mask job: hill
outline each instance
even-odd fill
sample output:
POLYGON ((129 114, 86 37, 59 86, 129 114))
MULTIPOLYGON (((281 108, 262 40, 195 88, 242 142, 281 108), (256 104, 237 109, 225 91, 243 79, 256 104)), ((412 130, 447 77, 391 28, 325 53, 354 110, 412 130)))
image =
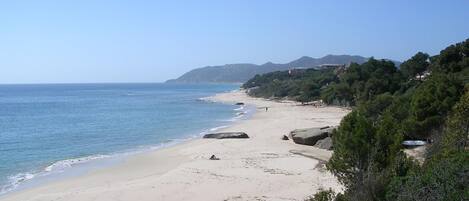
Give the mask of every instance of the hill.
MULTIPOLYGON (((356 63, 361 64, 367 61, 369 59, 361 56, 341 55, 328 55, 321 58, 315 58, 304 56, 296 60, 283 64, 278 64, 270 62, 260 65, 246 63, 234 64, 228 64, 220 66, 209 66, 195 69, 188 72, 176 79, 168 80, 167 83, 230 83, 245 82, 256 75, 270 72, 287 70, 294 68, 319 68, 320 65, 325 64, 345 64, 356 63)), ((399 66, 399 61, 395 63, 399 66)))

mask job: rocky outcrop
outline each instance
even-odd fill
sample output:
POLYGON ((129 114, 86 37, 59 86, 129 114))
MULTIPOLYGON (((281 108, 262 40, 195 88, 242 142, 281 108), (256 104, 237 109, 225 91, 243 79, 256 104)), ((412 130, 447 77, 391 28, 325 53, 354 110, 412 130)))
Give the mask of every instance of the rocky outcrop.
POLYGON ((202 137, 205 138, 220 139, 235 138, 249 138, 249 137, 246 133, 242 132, 224 132, 222 133, 217 133, 207 134, 202 137))
POLYGON ((333 149, 332 140, 332 138, 331 137, 327 137, 321 140, 318 140, 316 144, 314 146, 322 149, 331 150, 333 149))
POLYGON ((297 129, 291 132, 290 135, 293 141, 298 144, 301 144, 313 146, 314 145, 319 141, 331 136, 333 128, 334 127, 322 127, 320 128, 319 128, 297 129))

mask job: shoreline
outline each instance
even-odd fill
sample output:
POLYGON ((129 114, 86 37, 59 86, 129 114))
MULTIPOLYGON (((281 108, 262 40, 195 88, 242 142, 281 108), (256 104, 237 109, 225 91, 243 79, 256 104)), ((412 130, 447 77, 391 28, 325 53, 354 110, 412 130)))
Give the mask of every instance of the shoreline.
MULTIPOLYGON (((135 148, 124 150, 103 154, 97 154, 80 157, 65 159, 52 162, 49 165, 41 167, 33 171, 23 172, 18 173, 9 177, 12 180, 9 185, 0 186, 0 200, 8 195, 21 192, 35 187, 76 177, 85 175, 91 172, 105 168, 109 168, 118 165, 129 158, 148 153, 175 146, 199 139, 205 134, 218 131, 244 120, 248 119, 256 111, 244 106, 234 109, 235 111, 242 112, 242 114, 236 114, 228 119, 219 120, 223 123, 214 127, 196 131, 191 134, 190 133, 180 138, 169 139, 161 143, 150 145, 143 145, 135 148)), ((205 100, 210 97, 203 97, 198 99, 200 100, 208 102, 217 102, 210 100, 205 100)), ((228 91, 222 93, 229 93, 228 91)))
POLYGON ((136 154, 128 157, 118 164, 91 171, 78 177, 67 178, 22 190, 10 192, 5 195, 0 196, 0 200, 116 200, 119 196, 120 200, 248 200, 254 199, 277 200, 301 200, 312 194, 320 188, 331 188, 340 191, 341 187, 332 175, 322 170, 321 160, 327 160, 332 152, 280 140, 281 133, 285 134, 294 128, 302 128, 327 125, 336 125, 348 111, 340 108, 333 107, 317 108, 306 106, 297 106, 297 103, 287 101, 282 103, 249 97, 242 92, 237 91, 220 94, 207 98, 207 100, 231 104, 237 102, 246 102, 246 106, 253 105, 256 111, 250 118, 236 121, 216 131, 246 131, 252 137, 246 140, 229 139, 225 140, 191 139, 171 146, 136 154), (213 154, 222 159, 219 161, 211 161, 207 159, 213 154), (276 132, 275 136, 260 134, 265 131, 276 132), (269 107, 269 112, 263 112, 258 107, 269 107), (275 122, 277 117, 288 122, 275 122), (315 111, 322 118, 314 118, 315 111), (218 192, 216 197, 212 191, 218 192), (307 114, 310 110, 314 114, 307 114), (310 165, 303 167, 305 163, 310 165), (291 188, 297 186, 296 190, 291 188))

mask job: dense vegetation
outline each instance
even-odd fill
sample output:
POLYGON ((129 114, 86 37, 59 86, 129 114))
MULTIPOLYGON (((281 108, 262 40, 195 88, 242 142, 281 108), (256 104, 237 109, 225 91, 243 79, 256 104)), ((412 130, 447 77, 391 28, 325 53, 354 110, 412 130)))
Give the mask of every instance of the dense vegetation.
POLYGON ((278 71, 261 75, 257 75, 242 86, 245 88, 251 88, 250 95, 267 98, 272 97, 293 97, 297 100, 303 102, 308 102, 308 101, 321 98, 320 97, 321 88, 331 82, 337 81, 337 77, 335 74, 334 69, 327 69, 323 70, 309 69, 305 70, 278 71))
POLYGON ((353 62, 347 69, 347 73, 340 73, 345 69, 341 68, 329 68, 320 70, 312 69, 303 70, 301 69, 295 69, 288 71, 279 71, 256 76, 245 83, 242 88, 256 88, 251 91, 251 95, 259 97, 288 97, 306 102, 321 98, 328 103, 332 103, 346 105, 353 104, 357 101, 365 99, 368 97, 381 92, 390 88, 395 91, 396 85, 403 77, 396 73, 397 70, 393 62, 385 60, 376 60, 372 58, 361 65, 353 62), (329 88, 328 84, 333 84, 329 88))
POLYGON ((420 52, 402 64, 400 69, 396 68, 392 62, 372 59, 362 64, 353 64, 344 69, 308 70, 294 73, 278 72, 257 76, 248 81, 243 87, 248 88, 256 87, 249 93, 254 96, 271 97, 287 97, 304 101, 321 100, 329 104, 352 106, 353 110, 342 120, 340 125, 333 135, 334 153, 326 166, 347 189, 342 193, 336 194, 331 191, 323 191, 313 196, 310 200, 397 200, 401 201, 414 200, 469 200, 469 39, 464 42, 452 45, 441 51, 439 55, 431 56, 420 52), (432 142, 427 150, 425 162, 421 164, 408 157, 402 150, 401 143, 405 139, 420 139, 432 142))

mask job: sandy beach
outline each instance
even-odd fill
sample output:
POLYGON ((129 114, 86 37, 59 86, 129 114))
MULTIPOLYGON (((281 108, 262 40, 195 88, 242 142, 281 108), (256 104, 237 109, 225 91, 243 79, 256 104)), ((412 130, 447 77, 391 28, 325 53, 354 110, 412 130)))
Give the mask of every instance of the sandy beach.
POLYGON ((256 112, 251 118, 237 122, 231 126, 220 131, 236 131, 245 132, 251 137, 247 139, 197 139, 170 147, 129 157, 123 162, 110 167, 93 171, 81 176, 61 180, 6 195, 0 201, 111 201, 152 201, 159 200, 163 201, 198 200, 206 201, 215 200, 303 200, 320 189, 331 188, 339 192, 342 188, 333 176, 324 170, 324 162, 331 156, 331 152, 313 147, 295 144, 290 140, 285 142, 280 138, 294 129, 338 125, 343 116, 347 114, 348 110, 335 107, 324 107, 302 106, 294 102, 280 102, 248 97, 242 90, 209 97, 209 100, 229 103, 242 102, 257 107, 256 112), (220 160, 207 160, 212 154, 216 155, 220 160), (269 110, 265 111, 266 106, 269 110))

